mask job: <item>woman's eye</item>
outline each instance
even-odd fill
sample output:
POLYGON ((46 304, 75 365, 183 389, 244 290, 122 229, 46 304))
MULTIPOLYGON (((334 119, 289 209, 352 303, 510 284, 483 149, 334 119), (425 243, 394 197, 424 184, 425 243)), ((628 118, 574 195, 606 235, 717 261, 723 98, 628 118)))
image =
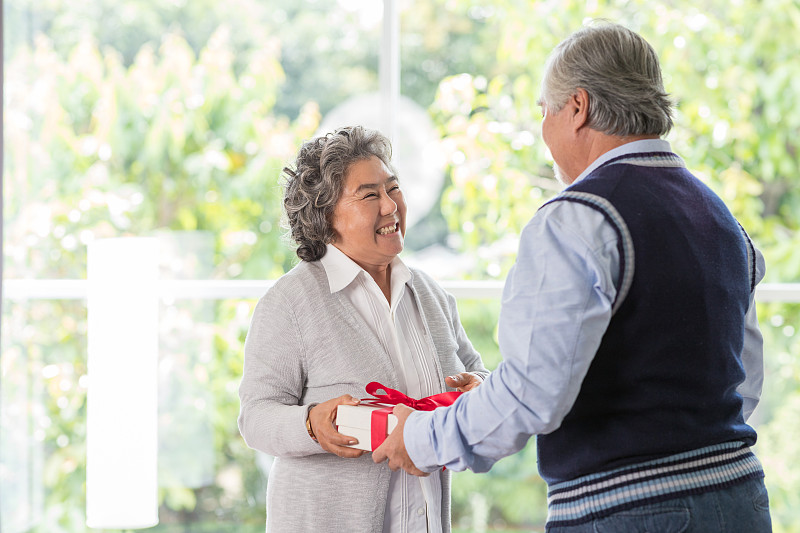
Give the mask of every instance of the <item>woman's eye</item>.
POLYGON ((365 194, 364 199, 371 198, 376 198, 378 197, 377 193, 370 193, 366 195, 365 194))
POLYGON ((399 191, 400 189, 400 187, 396 185, 392 187, 389 190, 390 194, 392 192, 399 191))

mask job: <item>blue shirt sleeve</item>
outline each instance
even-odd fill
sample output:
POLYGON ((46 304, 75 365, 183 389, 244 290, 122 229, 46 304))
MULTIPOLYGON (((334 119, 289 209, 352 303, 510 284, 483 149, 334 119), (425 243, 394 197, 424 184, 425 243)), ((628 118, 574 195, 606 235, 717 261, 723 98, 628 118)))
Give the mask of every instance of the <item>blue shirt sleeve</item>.
MULTIPOLYGON (((759 403, 763 385, 764 374, 763 355, 763 338, 759 327, 755 303, 755 295, 751 294, 749 307, 747 311, 742 359, 742 364, 745 371, 745 381, 736 388, 743 399, 743 412, 744 420, 747 421, 759 403)), ((766 269, 765 262, 762 254, 757 248, 755 252, 756 272, 756 285, 764 278, 766 269)))
POLYGON ((509 274, 504 289, 499 326, 500 346, 504 359, 481 386, 461 396, 453 406, 429 412, 415 412, 405 423, 404 438, 409 455, 420 469, 431 472, 443 465, 455 471, 470 469, 476 472, 488 471, 496 461, 521 449, 533 434, 545 434, 557 429, 573 404, 609 321, 616 290, 619 259, 616 232, 600 213, 589 207, 573 202, 556 202, 541 209, 521 233, 517 260, 509 274))

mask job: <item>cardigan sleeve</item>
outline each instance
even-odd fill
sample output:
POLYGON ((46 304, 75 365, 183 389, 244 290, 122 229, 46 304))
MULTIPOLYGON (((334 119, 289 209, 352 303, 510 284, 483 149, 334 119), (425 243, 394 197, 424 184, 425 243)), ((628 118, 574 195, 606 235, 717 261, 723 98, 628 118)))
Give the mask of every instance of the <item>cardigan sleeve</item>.
POLYGON ((303 456, 326 452, 308 434, 305 425, 307 412, 311 405, 301 405, 306 373, 304 359, 305 350, 293 308, 282 295, 279 287, 275 286, 257 303, 246 339, 243 376, 239 387, 240 409, 238 424, 240 432, 248 446, 274 456, 303 456))
POLYGON ((489 372, 484 366, 481 356, 474 348, 465 331, 460 321, 456 300, 454 296, 446 292, 449 314, 449 318, 457 344, 457 355, 465 367, 466 371, 474 373, 484 379, 488 376, 489 372))

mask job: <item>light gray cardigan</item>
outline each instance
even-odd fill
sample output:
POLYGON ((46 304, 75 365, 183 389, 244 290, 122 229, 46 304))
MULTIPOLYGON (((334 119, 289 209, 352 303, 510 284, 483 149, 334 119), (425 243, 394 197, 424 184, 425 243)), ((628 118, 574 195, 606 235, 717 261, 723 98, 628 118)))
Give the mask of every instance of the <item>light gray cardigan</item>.
MULTIPOLYGON (((267 529, 269 533, 329 532, 380 533, 383 527, 384 513, 391 471, 385 463, 375 465, 369 452, 356 459, 341 458, 325 451, 306 434, 305 422, 308 405, 322 402, 346 394, 361 398, 367 396, 364 388, 369 381, 377 381, 391 388, 398 388, 398 379, 389 355, 346 297, 339 292, 331 294, 326 274, 320 262, 302 262, 278 280, 257 303, 246 340, 244 371, 239 390, 241 409, 238 421, 240 431, 248 446, 276 457, 269 474, 267 494, 267 529)), ((411 268, 412 291, 426 327, 425 339, 432 342, 438 357, 436 364, 441 391, 451 390, 444 385, 444 377, 466 370, 486 375, 486 370, 460 324, 455 299, 428 276, 411 268)), ((450 471, 442 472, 442 516, 444 533, 450 532, 450 471)))

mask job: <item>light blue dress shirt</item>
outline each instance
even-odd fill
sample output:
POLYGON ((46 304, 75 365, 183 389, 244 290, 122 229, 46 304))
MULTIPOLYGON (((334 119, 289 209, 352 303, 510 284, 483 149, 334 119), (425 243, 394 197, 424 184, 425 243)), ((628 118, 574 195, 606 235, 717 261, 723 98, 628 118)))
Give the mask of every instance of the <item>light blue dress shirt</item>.
MULTIPOLYGON (((455 471, 470 469, 476 472, 487 472, 496 461, 523 448, 532 435, 550 433, 558 428, 573 404, 611 318, 611 311, 618 285, 619 258, 616 232, 598 211, 576 202, 554 202, 541 209, 522 231, 517 259, 506 280, 499 321, 499 342, 503 360, 480 386, 462 397, 451 407, 428 412, 415 412, 406 420, 404 439, 410 457, 421 471, 431 472, 443 466, 455 471)), ((763 344, 751 293, 742 357, 746 379, 737 389, 744 399, 744 417, 748 418, 759 401, 763 379, 763 344)), ((644 140, 629 143, 609 151, 595 161, 577 179, 581 179, 611 158, 641 152, 671 152, 669 143, 662 140, 644 140)), ((756 282, 763 280, 765 269, 763 256, 756 250, 756 282)))

